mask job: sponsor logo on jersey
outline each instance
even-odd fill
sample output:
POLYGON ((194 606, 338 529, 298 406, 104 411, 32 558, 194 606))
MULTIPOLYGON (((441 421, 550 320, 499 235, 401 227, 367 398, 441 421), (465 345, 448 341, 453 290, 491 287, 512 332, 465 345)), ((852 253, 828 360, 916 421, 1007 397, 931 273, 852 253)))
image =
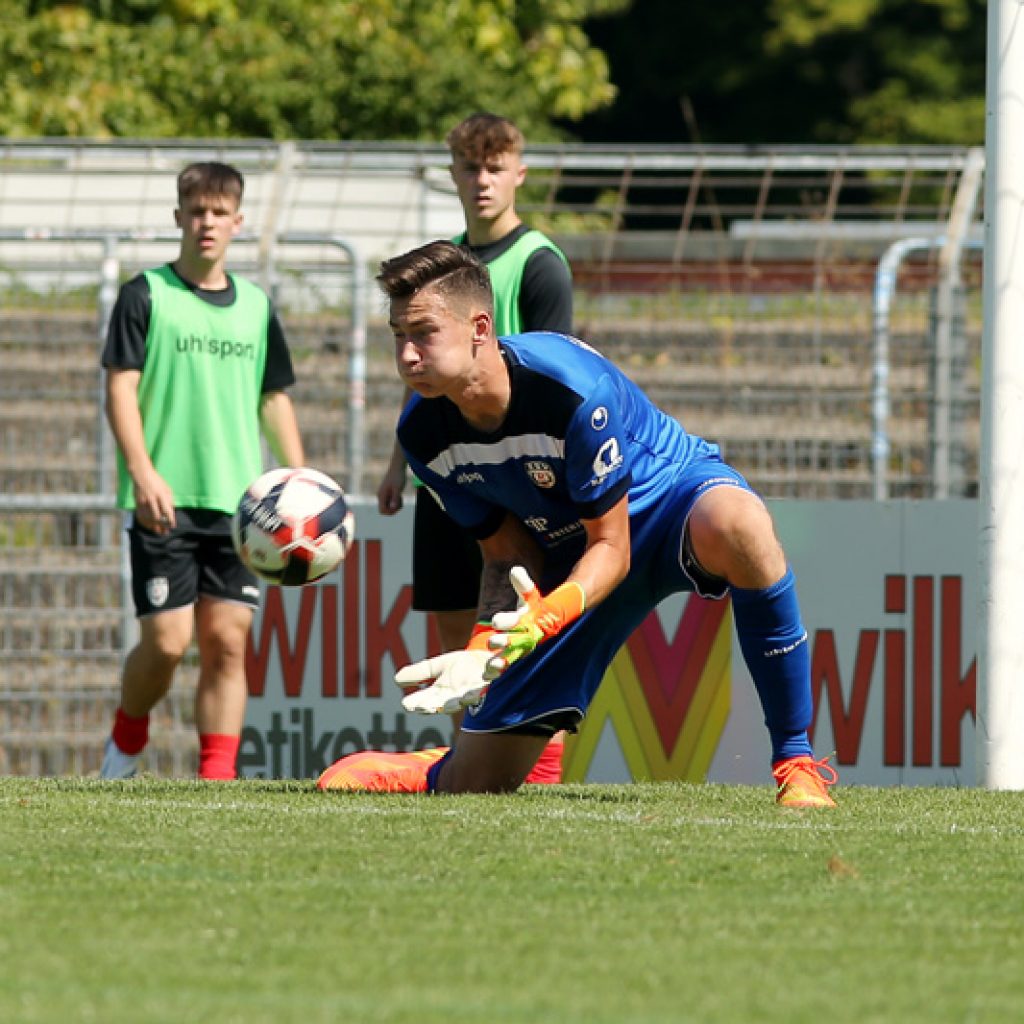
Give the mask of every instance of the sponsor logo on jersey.
POLYGON ((146 583, 145 588, 147 598, 153 607, 160 607, 167 601, 169 594, 169 583, 168 578, 164 576, 150 578, 146 583))
POLYGON ((219 339, 193 334, 186 336, 176 336, 175 341, 175 347, 177 352, 185 354, 206 354, 216 357, 221 360, 234 357, 245 359, 251 362, 256 358, 255 347, 253 343, 240 342, 227 339, 219 339))
POLYGON ((593 410, 591 418, 591 426, 596 431, 602 431, 608 424, 609 418, 607 408, 603 406, 599 406, 593 410))
POLYGON ((552 467, 549 463, 542 461, 527 461, 525 464, 525 469, 531 480, 537 487, 548 489, 555 485, 556 479, 554 471, 552 467))
POLYGON ((543 535, 543 540, 547 545, 552 546, 578 534, 583 530, 582 523, 578 520, 552 529, 549 518, 538 516, 531 516, 523 520, 524 524, 538 534, 543 535))
POLYGON ((622 465, 623 459, 617 437, 611 437, 601 445, 591 465, 594 473, 594 484, 598 483, 610 473, 622 465))
POLYGON ((459 473, 456 478, 456 482, 461 485, 467 485, 473 483, 484 483, 484 477, 480 472, 473 471, 459 473))
POLYGON ((578 534, 584 530, 581 522, 577 521, 547 532, 546 539, 549 545, 553 545, 578 534))

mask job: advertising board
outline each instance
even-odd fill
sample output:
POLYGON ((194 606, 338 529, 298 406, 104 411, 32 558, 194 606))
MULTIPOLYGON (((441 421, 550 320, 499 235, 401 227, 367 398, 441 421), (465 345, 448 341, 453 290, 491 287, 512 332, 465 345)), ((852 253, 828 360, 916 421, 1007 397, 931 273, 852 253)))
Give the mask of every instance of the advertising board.
MULTIPOLYGON (((817 756, 832 754, 844 782, 876 785, 973 784, 976 686, 977 514, 975 502, 778 502, 769 503, 797 580, 811 651, 814 704, 813 742, 817 756)), ((393 671, 438 649, 427 618, 411 609, 411 510, 385 518, 367 503, 357 506, 357 541, 340 571, 318 585, 297 589, 268 588, 252 632, 247 659, 250 699, 238 764, 242 776, 312 778, 343 754, 366 748, 401 750, 449 743, 452 731, 447 717, 411 715, 402 709, 393 671)), ((616 657, 579 731, 566 747, 565 781, 617 782, 645 779, 764 783, 768 777, 769 747, 760 707, 735 639, 730 604, 676 594, 649 616, 616 657)))

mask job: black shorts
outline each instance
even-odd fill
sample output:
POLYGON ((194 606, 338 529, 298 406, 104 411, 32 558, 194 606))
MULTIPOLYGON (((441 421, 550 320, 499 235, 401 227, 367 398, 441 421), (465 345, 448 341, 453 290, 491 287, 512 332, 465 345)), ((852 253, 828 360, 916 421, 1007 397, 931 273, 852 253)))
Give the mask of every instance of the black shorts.
POLYGON ((258 607, 259 591, 257 578, 243 565, 233 547, 230 531, 231 515, 222 512, 179 508, 175 510, 176 524, 170 534, 160 535, 140 525, 134 515, 128 528, 134 604, 139 617, 190 606, 202 595, 258 607))
POLYGON ((413 608, 423 612, 453 611, 478 608, 482 558, 478 542, 444 512, 425 487, 417 487, 413 541, 413 608))

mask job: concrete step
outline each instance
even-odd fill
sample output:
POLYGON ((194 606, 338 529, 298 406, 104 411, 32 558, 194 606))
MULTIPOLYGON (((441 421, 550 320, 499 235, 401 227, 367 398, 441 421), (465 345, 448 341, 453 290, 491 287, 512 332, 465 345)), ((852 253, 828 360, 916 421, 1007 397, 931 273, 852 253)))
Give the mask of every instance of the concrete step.
MULTIPOLYGON (((106 667, 104 681, 93 684, 69 679, 53 684, 37 672, 31 686, 0 686, 0 733, 5 738, 0 747, 0 774, 37 775, 93 775, 99 772, 104 746, 118 701, 120 660, 106 667)), ((187 777, 195 774, 197 741, 194 724, 195 671, 183 666, 169 695, 153 710, 150 738, 142 769, 163 776, 187 777)), ((0 660, 0 673, 5 664, 0 660)))
MULTIPOLYGON (((719 320, 634 323, 604 319, 580 327, 589 340, 625 369, 661 407, 691 429, 741 452, 746 441, 773 434, 788 443, 828 441, 857 448, 865 459, 870 436, 871 343, 863 324, 734 324, 726 315, 719 320)), ((58 311, 0 315, 0 364, 11 368, 0 384, 5 400, 0 405, 0 489, 9 493, 92 492, 98 488, 96 450, 103 427, 97 402, 99 344, 92 313, 58 311)), ((347 468, 348 384, 347 324, 299 319, 290 325, 298 382, 293 392, 310 461, 344 480, 347 468)), ((389 459, 402 388, 394 369, 387 327, 375 319, 369 330, 365 412, 367 488, 373 490, 389 459)), ((923 333, 894 330, 891 339, 893 365, 890 380, 892 438, 918 437, 927 422, 930 393, 923 333)), ((963 413, 969 421, 977 418, 977 367, 972 361, 967 368, 963 413)), ((733 456, 742 470, 756 476, 754 467, 733 456)))
POLYGON ((81 652, 75 654, 41 650, 0 652, 0 707, 11 704, 15 699, 40 700, 59 694, 63 702, 106 700, 118 689, 123 655, 119 648, 103 651, 81 652))
POLYGON ((97 488, 97 478, 95 469, 82 467, 81 460, 53 461, 57 464, 44 467, 23 467, 5 468, 0 458, 0 493, 11 494, 67 494, 94 493, 97 488))

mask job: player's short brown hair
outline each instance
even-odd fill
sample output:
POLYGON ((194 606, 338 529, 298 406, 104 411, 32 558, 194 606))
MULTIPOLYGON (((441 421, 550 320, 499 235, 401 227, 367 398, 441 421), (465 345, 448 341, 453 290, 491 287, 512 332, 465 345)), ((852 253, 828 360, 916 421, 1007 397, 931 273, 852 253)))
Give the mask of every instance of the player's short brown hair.
POLYGON ((509 119, 489 112, 478 112, 466 118, 452 129, 446 137, 446 143, 453 157, 460 156, 466 159, 480 161, 509 152, 521 156, 525 143, 521 130, 509 119))
POLYGON ((178 174, 177 187, 179 205, 186 199, 196 196, 224 196, 232 198, 240 205, 244 189, 244 180, 242 174, 234 167, 228 164, 214 161, 190 163, 178 174))
POLYGON ((482 304, 490 314, 493 309, 493 296, 489 274, 485 266, 470 252, 446 240, 437 240, 382 262, 376 279, 382 290, 391 299, 408 298, 428 287, 436 289, 446 300, 461 304, 467 301, 482 304))

